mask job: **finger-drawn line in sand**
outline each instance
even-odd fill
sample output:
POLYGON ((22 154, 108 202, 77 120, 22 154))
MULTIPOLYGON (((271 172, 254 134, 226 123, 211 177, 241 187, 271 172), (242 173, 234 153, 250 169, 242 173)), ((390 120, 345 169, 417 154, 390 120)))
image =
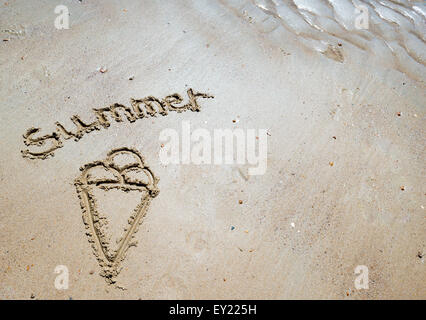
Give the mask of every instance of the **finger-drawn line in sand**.
POLYGON ((182 96, 176 93, 167 96, 161 100, 153 96, 149 96, 141 99, 130 98, 131 107, 116 103, 109 106, 97 109, 92 109, 95 116, 96 120, 90 123, 86 123, 77 115, 72 116, 71 120, 75 126, 75 132, 68 130, 59 122, 55 123, 57 129, 53 133, 37 137, 34 136, 42 129, 33 127, 28 129, 23 136, 24 140, 24 144, 28 147, 35 147, 42 149, 34 151, 27 149, 21 151, 23 157, 31 159, 45 159, 50 156, 53 156, 56 149, 63 147, 63 139, 68 140, 72 138, 76 141, 80 140, 85 134, 103 128, 107 128, 111 125, 107 115, 117 122, 123 122, 122 113, 130 123, 146 117, 156 117, 157 113, 163 116, 167 115, 169 111, 174 111, 180 113, 189 110, 193 112, 198 112, 202 109, 198 103, 197 98, 215 98, 211 95, 204 93, 194 92, 191 88, 187 90, 189 102, 180 106, 183 101, 182 96))
POLYGON ((121 148, 110 151, 105 160, 92 162, 80 168, 82 174, 75 180, 75 184, 83 213, 83 221, 87 230, 86 234, 92 246, 95 255, 102 269, 100 275, 104 277, 109 284, 116 283, 115 277, 121 272, 120 263, 124 260, 127 250, 132 246, 136 246, 135 235, 147 212, 151 200, 158 195, 159 191, 157 185, 159 180, 145 163, 144 159, 138 151, 128 148, 121 148), (95 195, 95 188, 105 191, 114 190, 119 190, 126 193, 130 191, 137 191, 141 194, 139 203, 129 217, 123 233, 116 241, 117 246, 114 250, 110 239, 106 233, 110 221, 99 209, 99 202, 95 195))

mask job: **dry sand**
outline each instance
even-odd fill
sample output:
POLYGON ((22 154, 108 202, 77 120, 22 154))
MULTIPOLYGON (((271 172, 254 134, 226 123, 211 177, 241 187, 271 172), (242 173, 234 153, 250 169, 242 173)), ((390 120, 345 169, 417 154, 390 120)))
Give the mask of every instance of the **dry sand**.
MULTIPOLYGON (((270 299, 303 298, 337 299, 426 298, 425 247, 425 134, 424 39, 412 49, 409 45, 393 51, 377 46, 371 49, 368 41, 381 35, 390 41, 412 27, 424 35, 424 15, 419 22, 396 27, 390 22, 376 23, 372 16, 371 37, 363 35, 353 41, 354 30, 336 29, 334 38, 322 38, 311 28, 297 33, 271 8, 248 1, 62 1, 70 10, 70 30, 57 30, 54 26, 56 2, 48 1, 10 1, 0 3, 0 42, 0 179, 0 299, 160 299, 270 299), (129 248, 113 285, 105 281, 105 269, 98 262, 89 243, 75 184, 83 165, 106 159, 110 151, 124 146, 141 152, 158 181, 159 194, 151 199, 145 218, 134 238, 138 244, 129 248), (265 175, 246 176, 246 165, 161 165, 159 133, 166 127, 180 131, 182 120, 190 121, 192 128, 268 129, 268 166, 265 175), (95 119, 92 109, 119 103, 130 107, 130 100, 153 96, 161 99, 176 92, 188 101, 187 89, 215 96, 211 99, 199 99, 200 112, 176 112, 130 121, 115 122, 82 135, 78 141, 62 139, 63 146, 45 159, 31 159, 20 154, 26 148, 23 136, 30 127, 42 128, 36 136, 52 134, 58 121, 66 128, 74 128, 70 118, 76 114, 87 124, 95 119), (354 268, 363 264, 369 269, 369 289, 356 290, 354 268), (69 269, 69 289, 55 289, 55 266, 64 265, 69 269)), ((112 200, 110 206, 130 214, 137 204, 125 197, 112 200)), ((127 215, 111 217, 113 226, 126 224, 127 215)))

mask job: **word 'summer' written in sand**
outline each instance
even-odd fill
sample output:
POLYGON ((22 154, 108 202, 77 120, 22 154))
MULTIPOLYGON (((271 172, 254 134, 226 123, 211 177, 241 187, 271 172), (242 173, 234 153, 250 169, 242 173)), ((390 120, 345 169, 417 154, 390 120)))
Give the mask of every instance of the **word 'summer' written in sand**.
POLYGON ((131 106, 127 106, 117 103, 102 108, 92 109, 96 120, 90 123, 86 123, 77 115, 72 116, 71 120, 75 126, 74 131, 68 130, 60 123, 56 122, 56 130, 50 134, 40 136, 36 136, 41 129, 33 127, 27 130, 23 136, 25 145, 32 148, 21 151, 23 156, 30 159, 45 159, 50 156, 53 156, 56 149, 63 147, 63 141, 73 138, 76 142, 80 139, 87 133, 104 128, 108 128, 110 125, 109 117, 118 122, 123 122, 123 115, 131 122, 148 117, 154 117, 158 114, 163 116, 167 115, 169 111, 183 112, 189 110, 193 112, 199 112, 201 108, 197 100, 199 98, 213 98, 213 96, 205 93, 196 92, 192 89, 187 89, 187 95, 189 100, 186 104, 180 94, 176 93, 169 95, 162 99, 159 99, 153 96, 149 96, 142 99, 130 98, 131 106))

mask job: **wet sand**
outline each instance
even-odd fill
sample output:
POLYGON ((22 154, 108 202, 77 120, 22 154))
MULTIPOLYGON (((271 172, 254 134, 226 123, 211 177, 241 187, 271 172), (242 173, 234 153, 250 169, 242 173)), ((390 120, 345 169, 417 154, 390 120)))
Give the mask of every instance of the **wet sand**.
MULTIPOLYGON (((49 1, 10 1, 0 4, 0 114, 0 180, 0 299, 286 299, 290 298, 353 299, 425 299, 425 175, 424 48, 421 9, 400 5, 421 17, 394 27, 395 23, 374 20, 373 7, 370 34, 343 28, 348 21, 335 14, 336 24, 322 20, 316 23, 327 31, 317 34, 311 26, 297 26, 297 19, 283 19, 278 8, 250 1, 171 1, 158 3, 129 1, 69 1, 70 30, 55 30, 55 6, 49 1), (106 278, 89 242, 80 201, 75 184, 84 165, 105 160, 110 151, 125 147, 138 150, 158 180, 159 194, 151 200, 142 224, 134 235, 137 245, 129 247, 113 285, 106 278), (163 165, 159 160, 161 130, 169 128, 182 132, 182 121, 190 121, 191 128, 268 129, 268 167, 265 175, 247 176, 247 165, 163 165), (176 92, 189 104, 188 89, 214 96, 210 99, 200 99, 200 112, 173 112, 131 121, 121 112, 121 123, 109 115, 109 127, 101 126, 78 137, 61 138, 62 146, 46 159, 23 157, 22 150, 43 150, 35 144, 26 147, 23 135, 31 128, 42 128, 34 137, 56 133, 58 123, 68 130, 77 128, 70 119, 76 115, 87 125, 96 119, 92 110, 117 104, 131 106, 131 100, 151 96, 161 99, 176 92), (361 264, 369 268, 369 289, 356 289, 354 269, 361 264), (69 289, 55 289, 55 269, 60 264, 69 269, 69 289), (406 34, 413 35, 417 40, 410 43, 406 34), (387 39, 391 46, 383 45, 380 39, 387 39)), ((130 214, 135 205, 122 201, 117 206, 130 214)), ((292 13, 308 12, 290 5, 292 13)), ((119 216, 116 224, 127 223, 119 216)), ((318 11, 317 17, 324 17, 326 13, 318 11)))

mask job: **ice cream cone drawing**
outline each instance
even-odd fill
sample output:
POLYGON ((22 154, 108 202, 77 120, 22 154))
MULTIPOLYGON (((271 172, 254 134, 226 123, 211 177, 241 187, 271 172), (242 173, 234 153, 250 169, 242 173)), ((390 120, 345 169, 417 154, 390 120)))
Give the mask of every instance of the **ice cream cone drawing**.
POLYGON ((94 251, 96 257, 102 269, 101 275, 111 284, 116 282, 115 278, 121 270, 120 265, 124 258, 127 250, 136 243, 134 237, 148 210, 151 200, 158 195, 159 191, 157 184, 159 180, 145 164, 143 157, 135 150, 127 148, 121 148, 110 151, 105 160, 92 162, 79 169, 83 172, 75 182, 83 214, 83 219, 86 229, 86 233, 94 251))

